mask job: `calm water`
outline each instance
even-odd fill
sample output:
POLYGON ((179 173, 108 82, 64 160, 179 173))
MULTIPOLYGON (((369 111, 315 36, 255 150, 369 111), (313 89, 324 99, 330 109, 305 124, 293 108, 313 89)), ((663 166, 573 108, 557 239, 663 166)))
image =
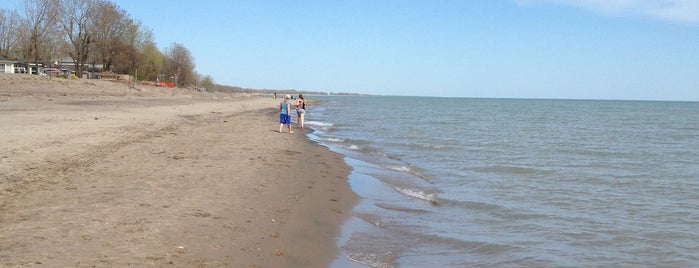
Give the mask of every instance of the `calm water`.
POLYGON ((344 254, 333 266, 392 267, 699 267, 699 102, 679 102, 473 99, 358 96, 333 97, 324 96, 321 103, 308 109, 307 123, 317 131, 310 137, 347 156, 346 160, 354 169, 350 179, 351 187, 364 199, 356 208, 339 241, 344 254))

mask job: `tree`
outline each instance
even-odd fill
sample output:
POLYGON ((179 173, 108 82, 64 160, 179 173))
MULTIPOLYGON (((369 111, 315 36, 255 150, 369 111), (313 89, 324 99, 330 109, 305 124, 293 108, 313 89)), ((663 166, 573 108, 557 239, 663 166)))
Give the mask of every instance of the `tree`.
POLYGON ((124 20, 124 30, 121 38, 115 40, 115 49, 116 51, 113 56, 112 63, 116 72, 133 74, 139 67, 139 47, 142 47, 146 34, 143 32, 139 23, 135 23, 132 19, 128 18, 124 20))
POLYGON ((166 53, 166 70, 174 81, 178 87, 195 84, 194 67, 194 61, 189 50, 182 45, 177 43, 173 43, 166 53))
POLYGON ((215 83, 214 82, 213 78, 209 75, 205 75, 201 80, 200 86, 205 88, 208 90, 214 90, 215 83))
POLYGON ((19 33, 18 29, 17 24, 20 20, 19 14, 14 10, 10 11, 2 9, 0 9, 0 55, 4 55, 13 56, 15 47, 19 33))
POLYGON ((75 72, 77 77, 81 78, 87 62, 91 46, 94 41, 94 19, 93 15, 97 2, 94 0, 63 0, 61 3, 61 24, 66 37, 72 48, 69 54, 75 63, 75 72))
POLYGON ((179 87, 198 85, 213 88, 213 79, 209 76, 196 75, 194 60, 189 50, 180 44, 174 43, 163 52, 158 49, 153 39, 153 33, 138 22, 130 18, 127 13, 111 0, 23 0, 24 5, 21 13, 0 10, 0 53, 21 56, 33 63, 61 60, 68 56, 74 61, 76 76, 81 77, 90 63, 103 65, 104 69, 121 73, 138 74, 137 79, 174 81, 179 87), (17 28, 17 20, 22 22, 17 28))
POLYGON ((121 9, 113 3, 108 1, 100 1, 95 3, 94 14, 95 12, 94 21, 93 37, 95 48, 95 55, 94 60, 104 65, 104 69, 111 70, 115 59, 119 53, 123 51, 127 46, 124 37, 128 28, 128 18, 125 11, 121 9))
POLYGON ((38 64, 42 58, 42 46, 50 32, 54 30, 52 27, 56 21, 59 8, 59 0, 25 0, 22 10, 23 20, 22 30, 20 32, 20 37, 23 44, 24 57, 29 59, 34 63, 38 64))
POLYGON ((146 80, 155 81, 157 78, 164 79, 164 77, 160 77, 164 70, 164 62, 165 62, 163 54, 159 51, 156 45, 152 39, 152 33, 149 31, 144 31, 142 43, 139 48, 139 52, 137 67, 138 65, 139 80, 146 80))

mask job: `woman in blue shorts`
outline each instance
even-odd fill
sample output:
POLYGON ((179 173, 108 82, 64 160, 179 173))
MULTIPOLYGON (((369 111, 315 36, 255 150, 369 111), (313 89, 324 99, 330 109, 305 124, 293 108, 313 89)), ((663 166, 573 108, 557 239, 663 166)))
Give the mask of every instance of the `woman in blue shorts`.
POLYGON ((290 115, 292 103, 290 101, 290 95, 286 95, 283 100, 280 104, 280 110, 279 123, 280 121, 279 129, 279 133, 282 133, 283 124, 288 126, 289 133, 294 133, 291 129, 291 117, 290 115))

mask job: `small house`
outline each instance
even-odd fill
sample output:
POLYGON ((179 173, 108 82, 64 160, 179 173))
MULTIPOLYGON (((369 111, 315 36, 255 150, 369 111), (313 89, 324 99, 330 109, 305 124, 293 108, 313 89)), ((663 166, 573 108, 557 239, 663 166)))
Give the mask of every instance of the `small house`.
POLYGON ((1 55, 0 56, 0 73, 14 73, 15 71, 15 65, 17 62, 16 60, 8 58, 8 57, 1 55))

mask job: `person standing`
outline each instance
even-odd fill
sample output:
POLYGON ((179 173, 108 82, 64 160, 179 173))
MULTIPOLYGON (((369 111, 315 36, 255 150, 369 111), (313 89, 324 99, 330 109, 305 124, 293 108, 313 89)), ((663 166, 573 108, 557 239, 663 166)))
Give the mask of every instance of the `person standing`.
POLYGON ((280 112, 279 123, 280 121, 279 128, 279 133, 282 133, 283 126, 286 125, 288 126, 289 133, 294 133, 291 129, 291 107, 292 103, 290 101, 290 95, 286 95, 283 100, 280 104, 280 112))
POLYGON ((297 118, 297 123, 303 131, 304 127, 304 123, 305 111, 306 106, 305 104, 305 100, 302 94, 299 94, 296 106, 297 118))

